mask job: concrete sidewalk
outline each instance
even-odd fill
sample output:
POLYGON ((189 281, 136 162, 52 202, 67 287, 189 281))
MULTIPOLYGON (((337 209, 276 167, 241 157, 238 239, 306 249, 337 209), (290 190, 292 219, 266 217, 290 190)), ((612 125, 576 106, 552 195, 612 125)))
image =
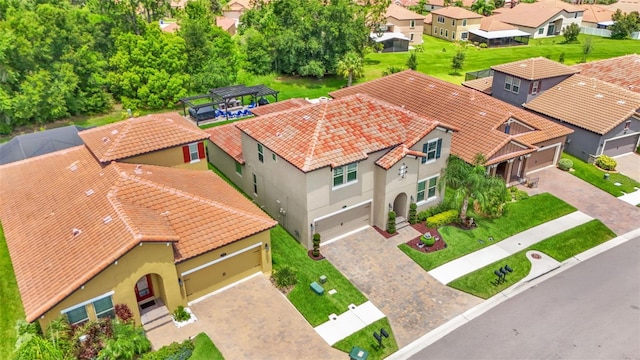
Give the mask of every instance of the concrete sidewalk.
POLYGON ((640 204, 640 189, 631 193, 623 195, 618 197, 618 199, 630 204, 634 206, 640 204))
POLYGON ((577 211, 537 226, 503 240, 496 244, 487 247, 449 262, 428 272, 432 276, 443 284, 446 284, 456 279, 483 267, 500 260, 528 247, 550 237, 593 220, 593 218, 579 211, 577 211))

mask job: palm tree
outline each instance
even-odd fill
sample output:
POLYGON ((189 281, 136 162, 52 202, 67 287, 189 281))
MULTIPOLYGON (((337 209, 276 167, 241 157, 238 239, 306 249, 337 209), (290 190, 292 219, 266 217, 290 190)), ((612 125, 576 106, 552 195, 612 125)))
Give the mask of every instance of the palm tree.
POLYGON ((471 199, 479 205, 480 209, 485 210, 491 205, 495 206, 496 200, 500 203, 504 203, 504 200, 508 194, 504 180, 499 177, 487 175, 485 166, 484 168, 485 159, 483 155, 477 154, 474 160, 474 164, 470 165, 458 157, 452 156, 448 159, 447 164, 440 181, 438 185, 439 191, 445 185, 455 190, 453 201, 455 207, 460 207, 460 219, 465 220, 467 216, 468 207, 471 199))
POLYGON ((496 8, 492 0, 477 0, 477 1, 473 3, 471 7, 471 11, 472 11, 485 16, 490 16, 492 13, 496 8))
POLYGON ((362 57, 358 53, 351 51, 346 53, 344 57, 337 63, 337 70, 338 74, 348 79, 347 87, 351 86, 354 78, 358 78, 364 75, 364 66, 362 57))

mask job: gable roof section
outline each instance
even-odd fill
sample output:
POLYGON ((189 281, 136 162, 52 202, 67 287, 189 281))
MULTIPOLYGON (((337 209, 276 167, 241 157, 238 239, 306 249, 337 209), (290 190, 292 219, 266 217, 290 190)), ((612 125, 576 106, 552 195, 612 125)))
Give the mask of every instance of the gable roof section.
POLYGON ((459 129, 453 136, 451 152, 470 163, 478 152, 490 158, 510 140, 517 142, 529 148, 529 152, 534 151, 536 143, 552 139, 569 134, 572 130, 539 116, 474 90, 446 82, 412 70, 408 70, 330 93, 331 96, 339 99, 355 93, 367 94, 426 117, 449 124, 459 129), (511 118, 515 119, 533 128, 531 132, 515 135, 508 135, 496 129, 511 118))
POLYGON ((414 12, 402 6, 393 3, 389 5, 386 11, 385 17, 392 17, 399 20, 424 20, 425 16, 414 12))
POLYGON ((222 29, 226 31, 228 31, 233 27, 236 25, 236 21, 234 19, 222 16, 217 16, 216 19, 216 25, 222 29))
POLYGON ((573 67, 579 71, 581 75, 594 78, 611 83, 637 93, 640 93, 640 55, 635 54, 574 65, 573 67))
POLYGON ((86 145, 99 161, 105 163, 110 161, 122 159, 193 142, 200 141, 208 138, 208 134, 177 113, 164 113, 162 114, 152 114, 115 123, 83 131, 80 135, 86 145))
MULTIPOLYGON (((445 7, 445 1, 443 0, 427 0, 427 5, 439 6, 440 7, 445 7)), ((476 0, 462 0, 462 6, 466 8, 468 8, 472 6, 475 1, 476 0)), ((454 6, 449 6, 452 7, 454 6)))
POLYGON ((114 163, 105 166, 98 163, 85 145, 6 165, 0 167, 0 216, 28 322, 32 322, 140 243, 145 242, 173 242, 175 262, 182 261, 270 228, 276 223, 212 172, 145 165, 114 163))
POLYGON ((609 10, 601 6, 589 4, 578 5, 585 10, 583 16, 582 22, 599 23, 599 22, 610 21, 612 20, 612 16, 614 13, 614 11, 609 10))
POLYGON ((0 145, 0 165, 33 157, 38 156, 83 144, 82 139, 78 136, 78 132, 84 129, 72 125, 33 133, 18 135, 6 143, 0 145))
POLYGON ((463 82, 462 85, 466 87, 480 91, 486 94, 491 95, 492 91, 493 75, 488 77, 480 78, 463 82))
POLYGON ((479 14, 463 8, 452 6, 448 6, 450 7, 445 7, 431 12, 432 14, 439 15, 455 19, 464 19, 483 18, 483 15, 479 14))
POLYGON ((251 109, 251 112, 255 115, 265 115, 276 112, 297 108, 310 104, 310 102, 306 100, 298 98, 294 98, 286 100, 256 107, 251 109))
POLYGON ((242 151, 241 136, 241 131, 233 123, 211 128, 205 130, 210 136, 209 140, 241 164, 245 163, 242 151))
POLYGON ((495 71, 498 71, 509 75, 528 80, 537 80, 549 78, 566 75, 571 75, 579 72, 579 70, 548 59, 543 57, 536 57, 514 62, 507 63, 490 67, 495 71))
MULTIPOLYGON (((444 127, 448 126, 365 95, 358 94, 341 99, 328 101, 258 117, 254 120, 233 123, 242 131, 302 171, 307 172, 328 166, 337 167, 366 159, 370 153, 400 146, 410 147, 439 125, 444 127)), ((386 158, 382 157, 377 164, 383 167, 393 165, 395 158, 386 158)))
POLYGON ((536 28, 540 27, 553 17, 563 11, 571 13, 574 12, 583 12, 583 9, 561 1, 544 1, 532 3, 520 3, 513 8, 509 9, 506 8, 500 9, 500 13, 493 15, 500 21, 510 24, 532 28, 536 28))
POLYGON ((526 108, 598 134, 605 134, 640 110, 640 95, 606 82, 580 75, 574 75, 551 89, 547 90, 530 102, 525 104, 526 108))
POLYGON ((517 30, 517 27, 503 22, 499 20, 494 16, 484 17, 481 21, 480 27, 479 29, 487 32, 496 31, 513 30, 517 30))

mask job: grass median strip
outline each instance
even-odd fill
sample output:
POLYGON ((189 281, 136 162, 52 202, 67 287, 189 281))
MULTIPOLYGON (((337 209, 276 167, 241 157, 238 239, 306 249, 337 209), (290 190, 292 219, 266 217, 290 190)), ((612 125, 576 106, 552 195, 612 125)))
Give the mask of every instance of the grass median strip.
POLYGON ((478 228, 471 230, 465 230, 452 226, 446 226, 439 229, 441 236, 447 244, 447 248, 433 253, 421 253, 402 243, 399 248, 423 268, 428 271, 448 262, 478 250, 533 227, 576 211, 574 207, 548 193, 543 193, 516 202, 507 204, 505 212, 500 218, 474 218, 478 228), (493 241, 489 242, 488 237, 493 237, 493 241), (482 239, 485 243, 480 243, 477 239, 482 239))
POLYGON ((297 284, 287 296, 291 302, 312 326, 317 326, 327 321, 330 314, 334 313, 338 315, 347 311, 349 304, 359 305, 367 301, 366 297, 326 259, 317 261, 311 259, 307 254, 307 250, 279 225, 271 231, 273 266, 275 271, 285 266, 292 268, 297 276, 297 284), (325 295, 318 295, 310 289, 310 284, 318 280, 321 275, 326 275, 327 281, 323 286, 325 290, 325 295), (336 289, 337 293, 331 295, 327 293, 332 289, 336 289))
POLYGON ((526 256, 526 251, 536 250, 544 253, 561 262, 616 237, 614 233, 597 219, 592 221, 546 239, 508 257, 468 274, 449 283, 449 286, 484 299, 488 299, 518 282, 529 274, 531 267, 531 263, 526 256), (491 283, 497 278, 493 271, 507 264, 515 271, 507 276, 507 281, 496 286, 491 283))
POLYGON ((357 332, 336 343, 333 347, 349 354, 353 346, 357 346, 369 353, 368 360, 374 360, 383 359, 399 349, 387 318, 383 318, 371 324, 357 332), (375 331, 379 334, 382 327, 389 333, 389 338, 383 338, 382 343, 383 347, 380 348, 376 339, 374 339, 373 334, 375 331))
POLYGON ((605 180, 604 176, 607 172, 604 171, 592 164, 585 162, 578 158, 563 152, 562 157, 572 161, 574 170, 569 173, 616 197, 629 193, 634 192, 636 187, 640 189, 640 183, 624 175, 617 173, 609 173, 609 178, 605 180), (619 182, 620 186, 614 185, 619 182))

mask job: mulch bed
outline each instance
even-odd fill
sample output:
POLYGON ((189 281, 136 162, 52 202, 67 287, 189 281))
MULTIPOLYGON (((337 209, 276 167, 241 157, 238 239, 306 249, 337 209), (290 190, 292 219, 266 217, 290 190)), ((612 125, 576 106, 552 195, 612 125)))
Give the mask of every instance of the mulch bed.
POLYGON ((378 227, 374 225, 373 228, 386 239, 388 239, 394 236, 398 235, 398 232, 391 234, 390 234, 384 230, 383 230, 378 227))
POLYGON ((312 253, 314 251, 312 250, 308 250, 308 255, 311 259, 316 260, 316 261, 325 259, 325 257, 320 253, 321 254, 317 257, 314 257, 312 253))
POLYGON ((420 244, 420 235, 405 244, 418 251, 425 253, 432 253, 443 249, 447 247, 447 246, 439 232, 435 229, 431 229, 427 227, 424 223, 418 223, 411 226, 422 234, 430 232, 432 236, 438 236, 440 240, 436 241, 432 247, 423 246, 421 249, 418 245, 420 244))

